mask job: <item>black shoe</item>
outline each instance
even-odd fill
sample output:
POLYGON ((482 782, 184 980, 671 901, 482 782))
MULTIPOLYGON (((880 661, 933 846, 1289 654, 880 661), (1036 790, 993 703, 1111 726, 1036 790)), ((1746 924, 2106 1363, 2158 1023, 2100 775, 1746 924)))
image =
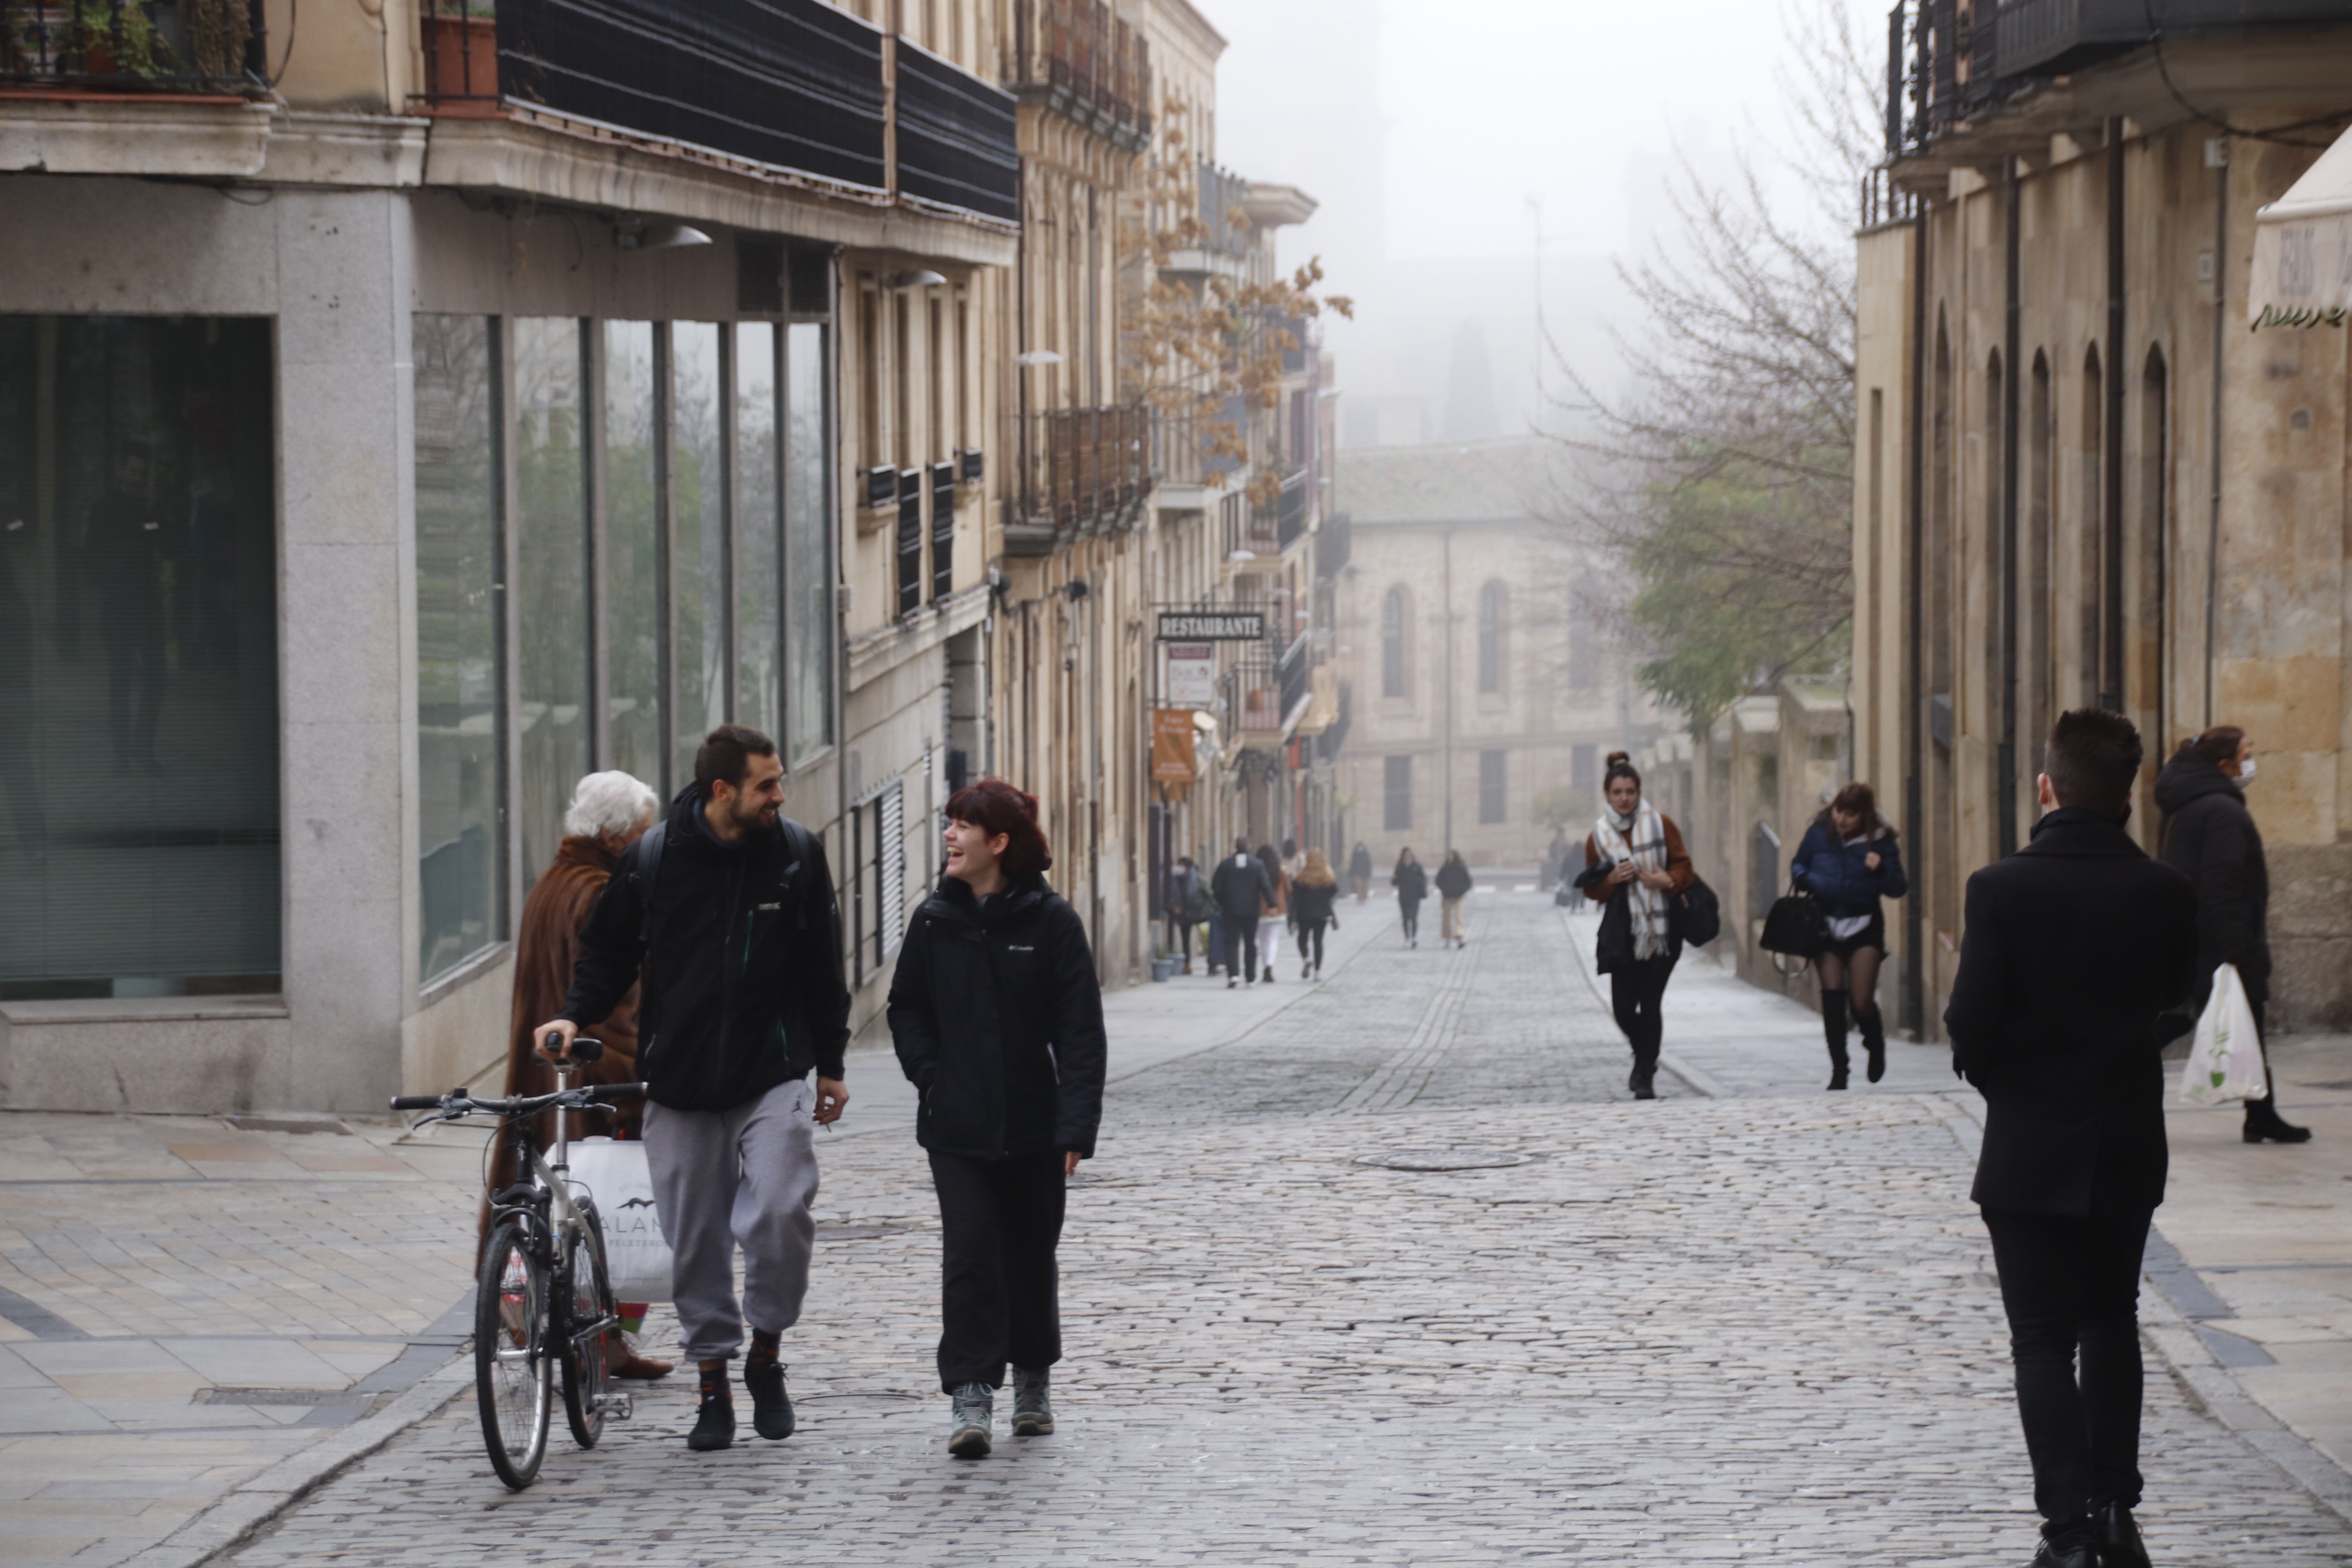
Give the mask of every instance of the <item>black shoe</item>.
POLYGON ((1636 1064, 1629 1079, 1628 1088, 1637 1100, 1651 1100, 1657 1098, 1654 1086, 1656 1068, 1654 1064, 1636 1064))
POLYGON ((1885 1043, 1882 1029, 1864 1027, 1864 1041, 1866 1052, 1866 1079, 1874 1084, 1882 1080, 1886 1066, 1885 1043))
POLYGON ((2097 1527, 2094 1522, 2086 1521, 2067 1527, 2053 1533, 2045 1524, 2041 1543, 2028 1568, 2101 1568, 2097 1527))
POLYGON ((2110 1503, 2101 1508, 2095 1516, 2099 1535, 2099 1568, 2151 1568, 2150 1562, 2129 1509, 2119 1503, 2110 1503))
POLYGON ((2283 1143, 2302 1143, 2309 1141, 2312 1135, 2309 1129, 2290 1124, 2278 1115, 2273 1099, 2246 1102, 2242 1138, 2246 1143, 2260 1143, 2266 1141, 2283 1143))
POLYGON ((1833 1060, 1832 1078, 1828 1086, 1828 1091, 1843 1091, 1847 1089, 1849 1079, 1849 1063, 1843 1059, 1833 1060))
POLYGON ((696 1423, 687 1440, 688 1449, 698 1452, 722 1450, 731 1447, 737 1421, 730 1400, 722 1383, 717 1393, 706 1392, 700 1405, 696 1423))
POLYGON ((780 1441, 792 1436, 794 1429, 794 1416, 786 1389, 783 1364, 774 1357, 755 1352, 747 1358, 744 1368, 744 1382, 752 1402, 754 1428, 762 1438, 780 1441))

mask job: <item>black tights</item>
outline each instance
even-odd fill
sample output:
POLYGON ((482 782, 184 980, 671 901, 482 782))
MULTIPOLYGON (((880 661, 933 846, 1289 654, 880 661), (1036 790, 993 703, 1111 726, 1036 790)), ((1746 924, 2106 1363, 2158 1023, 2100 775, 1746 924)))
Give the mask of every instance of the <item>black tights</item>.
POLYGON ((1302 920, 1296 922, 1298 949, 1301 959, 1318 970, 1323 961, 1325 928, 1328 922, 1323 920, 1302 920))
POLYGON ((2037 1509, 2054 1526, 2080 1521, 2108 1503, 2137 1507, 2143 1481, 2137 1465, 2144 1373, 2136 1319, 2137 1287, 2151 1212, 2080 1216, 1984 1209, 2011 1331, 2019 1408, 2032 1468, 2037 1509))
POLYGON ((1612 1005, 1618 1026, 1626 1036, 1638 1066, 1654 1065, 1661 1048, 1663 1028, 1660 1009, 1664 991, 1678 955, 1663 952, 1651 959, 1631 961, 1611 972, 1612 1005))

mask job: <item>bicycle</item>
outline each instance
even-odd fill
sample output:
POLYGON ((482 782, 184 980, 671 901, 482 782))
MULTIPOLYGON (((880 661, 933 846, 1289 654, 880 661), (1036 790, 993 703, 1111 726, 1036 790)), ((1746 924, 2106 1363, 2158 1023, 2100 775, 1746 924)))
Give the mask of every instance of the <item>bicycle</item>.
POLYGON ((570 1086, 572 1068, 601 1058, 602 1042, 578 1037, 565 1060, 556 1063, 556 1093, 478 1100, 461 1088, 441 1096, 400 1096, 390 1101, 394 1111, 429 1110, 411 1130, 489 1112, 501 1118, 500 1134, 550 1109, 559 1111, 551 1160, 525 1135, 515 1139, 524 1163, 522 1179, 491 1195, 491 1225, 478 1276, 474 1341, 478 1407, 488 1456, 500 1481, 515 1491, 532 1484, 544 1458, 558 1368, 568 1426, 582 1448, 594 1447, 608 1418, 626 1419, 631 1402, 610 1389, 606 1337, 618 1324, 604 1258, 603 1230, 592 1194, 574 1193, 568 1177, 568 1112, 609 1106, 610 1097, 643 1095, 644 1084, 570 1086))

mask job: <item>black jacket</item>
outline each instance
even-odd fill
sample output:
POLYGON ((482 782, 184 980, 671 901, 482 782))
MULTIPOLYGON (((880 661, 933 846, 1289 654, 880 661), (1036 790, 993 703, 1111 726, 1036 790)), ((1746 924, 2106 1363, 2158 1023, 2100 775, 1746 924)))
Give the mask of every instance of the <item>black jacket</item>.
POLYGON ((2223 962, 2236 966, 2251 1003, 2260 1005, 2267 1000, 2273 957, 2267 939, 2268 879, 2263 846, 2237 783, 2216 765, 2194 755, 2177 755, 2160 771, 2153 795, 2163 817, 2158 858, 2187 876, 2196 890, 2199 933, 2197 1003, 2200 1006, 2209 996, 2214 973, 2223 962))
POLYGON ((1397 889, 1400 904, 1416 906, 1426 897, 1428 887, 1427 873, 1418 860, 1399 865, 1392 874, 1391 883, 1397 889))
POLYGON ((1372 858, 1366 845, 1359 843, 1352 853, 1349 865, 1350 877, 1369 878, 1373 868, 1372 858))
POLYGON ((1960 960, 1945 1017, 1956 1065, 1987 1099, 1987 1125, 1971 1197, 1988 1208, 2079 1215, 2155 1207, 2163 1197, 2167 1165, 2160 1047, 2186 1029, 2197 943, 2195 895, 2180 873, 2148 858, 2117 822, 2082 810, 2060 809, 2042 817, 2026 847, 1969 878, 1960 960))
POLYGON ((1212 894, 1220 910, 1227 919, 1244 920, 1261 917, 1274 900, 1274 889, 1264 864, 1255 855, 1237 852, 1219 861, 1212 879, 1212 894))
POLYGON ((837 907, 821 838, 803 833, 804 857, 792 859, 792 840, 781 825, 730 845, 720 841, 705 820, 698 788, 689 784, 669 805, 653 900, 650 950, 645 938, 650 835, 629 846, 590 917, 562 1016, 589 1029, 607 1016, 643 974, 637 1064, 655 1102, 676 1110, 721 1110, 745 1102, 814 1067, 822 1077, 841 1078, 850 1000, 843 974, 837 907))
POLYGON ((1334 902, 1339 890, 1336 883, 1315 885, 1294 879, 1289 895, 1289 910, 1292 921, 1302 927, 1332 921, 1334 902))
POLYGON ((921 1093, 916 1136, 924 1149, 990 1158, 1059 1149, 1092 1156, 1099 1121, 1108 1054, 1099 989, 1083 924, 1067 901, 1032 874, 982 902, 960 879, 946 878, 917 911, 899 952, 887 1002, 887 1018, 903 1071, 921 1093))
POLYGON ((1438 892, 1444 898, 1456 899, 1465 896, 1473 885, 1473 879, 1465 862, 1457 859, 1444 862, 1436 874, 1435 882, 1438 892))

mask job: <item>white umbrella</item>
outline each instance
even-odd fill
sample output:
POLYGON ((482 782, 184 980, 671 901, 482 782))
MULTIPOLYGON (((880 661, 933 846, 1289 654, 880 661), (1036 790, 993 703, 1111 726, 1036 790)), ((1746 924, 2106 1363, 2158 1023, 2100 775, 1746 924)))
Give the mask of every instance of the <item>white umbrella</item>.
POLYGON ((2250 328, 2328 326, 2343 329, 2352 318, 2352 131, 2342 135, 2277 201, 2258 210, 2249 296, 2250 328))

